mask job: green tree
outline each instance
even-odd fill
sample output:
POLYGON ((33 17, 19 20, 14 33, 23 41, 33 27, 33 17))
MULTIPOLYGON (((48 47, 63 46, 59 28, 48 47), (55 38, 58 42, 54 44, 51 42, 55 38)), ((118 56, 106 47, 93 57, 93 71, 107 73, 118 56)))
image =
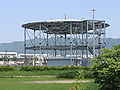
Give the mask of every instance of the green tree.
POLYGON ((100 84, 102 90, 119 90, 120 88, 120 45, 115 45, 117 46, 114 46, 112 50, 108 49, 106 49, 100 50, 104 53, 94 58, 93 61, 94 62, 93 67, 92 69, 95 80, 95 82, 100 84))
POLYGON ((18 61, 19 59, 15 56, 13 56, 12 60, 14 61, 18 61))
POLYGON ((38 57, 34 57, 32 58, 31 59, 31 60, 35 60, 36 61, 40 59, 38 57))
POLYGON ((3 62, 4 61, 8 61, 9 60, 7 56, 6 55, 2 57, 3 62))

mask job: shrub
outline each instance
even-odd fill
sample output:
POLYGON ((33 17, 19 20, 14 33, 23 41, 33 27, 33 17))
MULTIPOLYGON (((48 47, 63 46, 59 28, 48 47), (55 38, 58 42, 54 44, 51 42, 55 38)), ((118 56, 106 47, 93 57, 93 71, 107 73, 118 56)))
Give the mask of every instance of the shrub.
MULTIPOLYGON (((57 78, 78 78, 81 73, 80 74, 81 70, 67 70, 69 71, 62 72, 57 75, 57 78)), ((86 78, 93 78, 92 72, 87 70, 82 70, 83 74, 84 73, 83 77, 86 78)))
POLYGON ((95 78, 95 82, 100 84, 102 90, 119 90, 120 86, 120 49, 119 47, 117 48, 116 46, 116 48, 112 50, 106 49, 101 50, 104 52, 104 53, 100 55, 93 59, 94 64, 93 65, 93 69, 92 67, 94 78, 95 78))
POLYGON ((57 76, 57 78, 63 78, 72 79, 76 77, 78 72, 79 71, 67 71, 65 72, 59 73, 57 76))
POLYGON ((11 66, 0 66, 0 71, 15 71, 15 67, 11 66))
POLYGON ((91 70, 91 67, 81 67, 81 69, 86 70, 91 70))
POLYGON ((19 70, 24 71, 42 71, 55 70, 90 70, 91 68, 92 67, 87 67, 73 66, 63 66, 65 67, 59 66, 50 66, 52 67, 46 66, 21 66, 21 69, 19 70))
POLYGON ((83 70, 84 74, 84 78, 93 78, 93 75, 91 70, 83 70))

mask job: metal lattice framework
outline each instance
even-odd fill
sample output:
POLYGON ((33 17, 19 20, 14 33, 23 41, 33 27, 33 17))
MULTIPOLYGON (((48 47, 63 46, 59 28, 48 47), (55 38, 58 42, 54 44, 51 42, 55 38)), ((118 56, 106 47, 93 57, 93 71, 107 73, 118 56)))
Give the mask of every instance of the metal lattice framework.
POLYGON ((25 52, 24 52, 26 55, 26 50, 30 50, 39 51, 39 54, 45 53, 49 56, 50 53, 55 56, 62 54, 66 58, 68 54, 71 58, 71 64, 74 64, 73 57, 76 56, 76 61, 78 56, 79 56, 83 59, 85 58, 89 58, 90 55, 92 55, 92 57, 96 57, 95 56, 100 54, 100 50, 101 48, 105 48, 106 44, 106 32, 105 34, 106 28, 110 25, 104 22, 106 21, 98 20, 50 20, 52 21, 36 22, 24 24, 22 26, 24 29, 24 42, 25 52), (29 41, 27 40, 28 38, 29 40, 29 41))

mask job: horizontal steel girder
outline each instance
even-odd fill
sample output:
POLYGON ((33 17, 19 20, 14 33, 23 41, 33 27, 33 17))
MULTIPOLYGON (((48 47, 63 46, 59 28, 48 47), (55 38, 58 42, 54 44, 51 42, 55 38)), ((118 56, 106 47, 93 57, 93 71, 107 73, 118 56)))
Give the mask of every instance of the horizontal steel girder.
MULTIPOLYGON (((69 45, 58 45, 54 46, 41 46, 41 50, 71 50, 71 46, 69 45)), ((85 50, 87 47, 88 46, 79 46, 73 45, 72 48, 72 50, 85 50)), ((31 47, 25 47, 25 49, 36 50, 40 50, 40 46, 35 46, 31 47)), ((99 49, 105 47, 101 45, 102 46, 95 46, 96 49, 99 49)), ((90 48, 92 49, 94 47, 88 47, 90 48)))

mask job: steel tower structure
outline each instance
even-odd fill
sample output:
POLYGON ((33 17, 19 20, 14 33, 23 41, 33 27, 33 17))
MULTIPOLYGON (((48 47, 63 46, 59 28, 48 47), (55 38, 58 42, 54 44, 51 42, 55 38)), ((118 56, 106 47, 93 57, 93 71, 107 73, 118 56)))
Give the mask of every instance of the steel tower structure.
POLYGON ((41 56, 42 53, 46 53, 49 57, 50 53, 56 57, 58 55, 62 55, 65 57, 70 56, 71 64, 72 66, 74 63, 74 61, 77 65, 77 60, 78 56, 82 58, 80 59, 83 60, 86 58, 88 59, 90 56, 91 55, 93 57, 100 54, 100 49, 105 48, 106 44, 106 27, 110 26, 103 20, 78 20, 70 19, 72 20, 66 19, 68 20, 51 20, 40 22, 35 22, 24 24, 22 26, 24 29, 24 52, 26 56, 26 50, 33 50, 35 54, 36 51, 38 51, 41 56), (72 58, 75 57, 74 59, 72 58))

